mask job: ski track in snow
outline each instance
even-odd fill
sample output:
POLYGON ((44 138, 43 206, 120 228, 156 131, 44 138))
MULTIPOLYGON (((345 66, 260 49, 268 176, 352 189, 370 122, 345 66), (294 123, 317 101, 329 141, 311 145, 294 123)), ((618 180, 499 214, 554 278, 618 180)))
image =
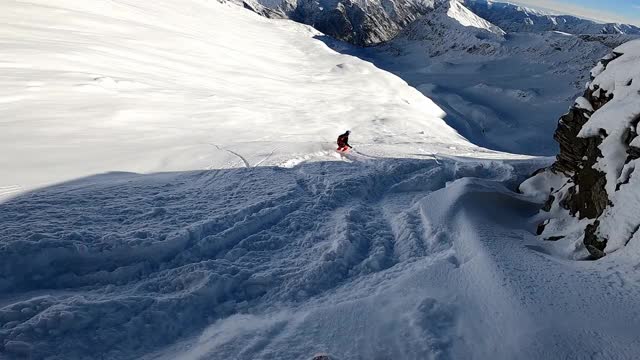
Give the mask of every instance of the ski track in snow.
MULTIPOLYGON (((235 156, 241 160, 243 164, 246 168, 250 168, 252 167, 245 157, 236 152, 222 147, 216 144, 210 144, 214 146, 219 150, 227 152, 235 156)), ((262 160, 261 161, 261 162, 267 159, 268 157, 262 160)), ((269 156, 274 153, 272 151, 269 156)))

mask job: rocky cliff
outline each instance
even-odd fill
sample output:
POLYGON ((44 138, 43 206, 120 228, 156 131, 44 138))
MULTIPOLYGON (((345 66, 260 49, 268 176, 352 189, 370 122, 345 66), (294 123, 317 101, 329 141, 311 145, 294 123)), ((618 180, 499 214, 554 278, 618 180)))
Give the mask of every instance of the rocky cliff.
POLYGON ((277 17, 288 18, 295 21, 310 25, 327 35, 360 46, 374 45, 391 39, 402 29, 432 9, 434 4, 434 0, 232 0, 260 14, 270 17, 277 17))
POLYGON ((539 172, 520 186, 522 191, 537 196, 547 196, 537 231, 546 240, 559 241, 568 245, 565 250, 566 255, 576 258, 586 257, 599 258, 626 246, 631 240, 640 241, 640 173, 635 172, 637 166, 640 170, 640 141, 638 125, 640 121, 640 39, 617 47, 613 53, 603 58, 591 72, 592 79, 588 84, 584 95, 576 100, 568 113, 561 117, 554 138, 560 145, 560 152, 552 166, 539 172))

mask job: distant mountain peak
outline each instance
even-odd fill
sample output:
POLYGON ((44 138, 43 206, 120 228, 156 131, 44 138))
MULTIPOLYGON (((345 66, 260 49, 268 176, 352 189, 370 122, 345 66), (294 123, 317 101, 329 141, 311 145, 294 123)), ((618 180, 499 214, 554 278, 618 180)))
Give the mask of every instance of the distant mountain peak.
POLYGON ((576 35, 588 34, 611 35, 640 35, 640 28, 629 24, 607 23, 601 23, 571 15, 559 15, 514 4, 489 0, 464 0, 465 6, 479 16, 509 32, 529 32, 560 31, 576 35))
POLYGON ((464 26, 469 26, 488 31, 497 35, 504 35, 505 33, 502 29, 477 15, 469 9, 459 0, 442 0, 437 3, 436 8, 442 10, 440 11, 446 10, 446 15, 464 26))

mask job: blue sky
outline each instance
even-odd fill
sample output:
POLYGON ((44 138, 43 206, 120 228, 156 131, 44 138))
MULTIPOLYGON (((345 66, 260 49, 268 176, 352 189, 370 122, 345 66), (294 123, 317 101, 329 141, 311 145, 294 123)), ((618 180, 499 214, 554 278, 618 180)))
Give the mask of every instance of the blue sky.
POLYGON ((636 25, 640 25, 640 0, 507 0, 504 2, 509 2, 546 9, 565 14, 569 14, 607 22, 617 22, 630 23, 636 25))

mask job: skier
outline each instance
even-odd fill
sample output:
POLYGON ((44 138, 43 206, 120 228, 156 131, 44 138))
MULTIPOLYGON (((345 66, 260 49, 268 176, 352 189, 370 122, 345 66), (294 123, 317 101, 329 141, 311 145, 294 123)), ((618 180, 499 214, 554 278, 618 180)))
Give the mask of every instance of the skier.
POLYGON ((338 146, 337 151, 344 152, 346 152, 349 148, 353 148, 349 145, 348 140, 350 132, 348 129, 345 133, 340 135, 337 140, 337 144, 338 146))

